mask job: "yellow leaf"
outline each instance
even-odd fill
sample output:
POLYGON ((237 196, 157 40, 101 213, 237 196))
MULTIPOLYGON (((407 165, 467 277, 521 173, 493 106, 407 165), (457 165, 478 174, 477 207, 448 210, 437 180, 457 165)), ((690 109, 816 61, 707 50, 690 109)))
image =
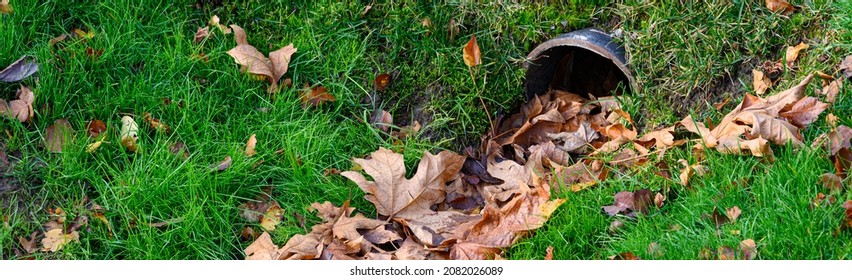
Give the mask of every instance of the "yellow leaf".
POLYGON ((77 231, 73 231, 69 234, 65 234, 63 229, 59 228, 55 228, 46 232, 45 237, 42 241, 42 247, 41 251, 48 252, 46 251, 55 252, 61 250, 64 246, 73 241, 79 242, 79 234, 77 231))
POLYGON ((477 43, 475 36, 471 34, 471 38, 463 49, 463 58, 466 65, 470 67, 474 67, 481 64, 480 48, 477 43))
POLYGON ((271 231, 275 230, 275 228, 280 222, 285 212, 285 210, 279 207, 278 203, 274 202, 267 210, 261 220, 261 227, 267 231, 271 231))

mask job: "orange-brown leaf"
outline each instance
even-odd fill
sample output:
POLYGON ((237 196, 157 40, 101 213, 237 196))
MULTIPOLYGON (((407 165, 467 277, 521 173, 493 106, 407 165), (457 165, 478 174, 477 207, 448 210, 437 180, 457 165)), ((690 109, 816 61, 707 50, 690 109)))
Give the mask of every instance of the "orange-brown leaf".
POLYGON ((389 86, 391 81, 391 77, 390 75, 386 73, 382 73, 375 78, 374 83, 374 88, 378 91, 384 91, 389 86))
POLYGON ((256 134, 252 134, 247 141, 244 153, 246 156, 251 157, 255 155, 256 153, 255 148, 257 143, 256 134))
POLYGON ((806 49, 810 46, 809 45, 802 42, 797 45, 788 47, 785 54, 785 60, 788 66, 790 65, 797 60, 799 54, 802 50, 806 49))
POLYGON ((470 67, 474 67, 481 64, 481 58, 480 49, 478 45, 476 40, 475 35, 472 34, 470 39, 463 49, 463 58, 466 65, 470 67))
POLYGON ((790 4, 784 0, 765 0, 766 7, 771 11, 776 13, 780 13, 786 15, 791 14, 801 8, 794 6, 790 4))
POLYGON ((772 83, 769 77, 766 76, 762 71, 755 69, 752 70, 753 78, 753 87, 757 95, 762 95, 771 87, 772 83))
POLYGON ((806 96, 801 99, 792 105, 792 107, 788 110, 780 112, 780 116, 785 118, 792 124, 800 128, 804 128, 813 122, 817 120, 820 114, 829 107, 829 104, 821 102, 817 98, 806 96))
POLYGON ((58 119, 51 125, 46 128, 44 142, 45 140, 45 148, 51 152, 58 153, 62 152, 67 143, 72 140, 73 134, 73 130, 70 124, 67 120, 63 119, 58 119))

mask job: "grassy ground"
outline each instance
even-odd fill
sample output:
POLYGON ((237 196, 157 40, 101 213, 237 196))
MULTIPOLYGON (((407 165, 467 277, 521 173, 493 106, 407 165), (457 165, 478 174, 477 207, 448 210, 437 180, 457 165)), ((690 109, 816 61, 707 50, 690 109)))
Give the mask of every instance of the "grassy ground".
MULTIPOLYGON (((852 10, 848 1, 808 1, 803 11, 788 18, 767 12, 758 1, 698 2, 688 5, 673 2, 620 1, 613 4, 579 1, 566 4, 477 4, 466 1, 436 4, 413 2, 375 4, 365 16, 361 14, 368 3, 328 1, 288 1, 281 3, 250 1, 204 1, 112 1, 108 4, 35 1, 12 1, 14 13, 0 16, 0 64, 5 65, 26 54, 39 58, 39 75, 22 82, 34 89, 36 115, 30 124, 0 119, 0 138, 17 163, 6 179, 0 230, 0 258, 13 258, 18 238, 39 229, 49 218, 44 209, 62 207, 73 217, 84 212, 78 206, 85 196, 103 206, 114 232, 95 220, 81 235, 81 240, 57 253, 37 253, 39 259, 240 259, 247 243, 239 238, 241 228, 255 225, 240 219, 237 206, 268 187, 288 214, 273 236, 278 243, 304 231, 294 213, 306 217, 309 225, 317 220, 305 209, 311 202, 327 200, 338 203, 350 198, 356 208, 370 210, 359 189, 339 176, 324 176, 326 168, 350 169, 350 157, 360 157, 382 146, 404 152, 410 167, 425 150, 455 149, 474 143, 489 125, 477 96, 484 97, 490 112, 509 113, 522 102, 523 58, 537 44, 566 31, 589 26, 621 30, 641 90, 627 109, 646 129, 670 123, 687 113, 718 120, 723 114, 707 106, 730 96, 734 105, 751 87, 750 68, 767 59, 782 59, 785 47, 803 40, 812 45, 800 58, 799 69, 787 71, 773 92, 796 83, 811 70, 829 72, 846 54, 852 54, 852 15, 839 12, 852 10), (225 52, 234 46, 233 39, 218 32, 202 45, 192 43, 194 32, 215 14, 226 24, 238 24, 248 31, 249 41, 264 53, 292 43, 298 48, 287 75, 297 87, 284 89, 273 98, 265 92, 265 83, 244 75, 225 52), (117 142, 120 115, 131 114, 140 122, 145 111, 173 127, 169 136, 142 128, 141 153, 126 153, 117 142), (370 126, 369 119, 375 109, 389 110, 400 127, 418 120, 426 126, 419 137, 396 141, 370 126), (61 117, 69 120, 79 135, 62 154, 48 153, 41 145, 45 128, 61 117), (94 154, 85 153, 84 127, 91 118, 106 121, 111 141, 94 154), (325 85, 338 101, 316 108, 302 108, 298 91, 305 83, 325 85), (473 33, 483 51, 483 65, 473 79, 462 61, 461 48, 473 33), (94 31, 93 39, 68 39, 57 49, 48 40, 77 28, 94 31), (374 76, 387 72, 395 77, 390 89, 380 94, 371 89, 374 76), (258 134, 258 155, 248 158, 241 151, 250 134, 258 134), (235 162, 226 172, 210 173, 207 166, 230 155, 235 162), (174 141, 185 142, 192 155, 185 160, 168 152, 174 141), (458 24, 459 33, 452 36, 446 31, 451 18, 458 24), (87 55, 87 48, 104 51, 98 58, 87 55), (162 228, 146 225, 169 220, 176 221, 162 228)), ((752 158, 707 154, 711 174, 694 180, 694 190, 685 190, 659 212, 627 225, 614 235, 607 231, 612 220, 599 212, 617 191, 677 185, 644 168, 580 193, 558 193, 568 200, 545 227, 510 250, 508 258, 539 259, 552 244, 556 259, 600 259, 629 250, 646 259, 695 259, 703 248, 734 247, 746 237, 756 240, 761 259, 850 259, 850 232, 835 233, 842 215, 840 205, 810 210, 808 204, 822 189, 816 183, 818 175, 833 170, 829 161, 817 150, 792 151, 776 147, 777 162, 768 164, 752 158), (717 229, 704 213, 736 205, 744 210, 739 222, 717 229), (736 187, 732 182, 748 177, 749 188, 736 187), (662 247, 661 254, 647 252, 652 241, 662 247)), ((850 126, 850 99, 844 93, 831 111, 850 126)), ((677 159, 696 160, 686 150, 669 151, 665 158, 673 168, 677 159)), ((0 84, 0 98, 13 99, 17 84, 0 84)), ((822 122, 804 132, 809 140, 829 128, 822 122)))

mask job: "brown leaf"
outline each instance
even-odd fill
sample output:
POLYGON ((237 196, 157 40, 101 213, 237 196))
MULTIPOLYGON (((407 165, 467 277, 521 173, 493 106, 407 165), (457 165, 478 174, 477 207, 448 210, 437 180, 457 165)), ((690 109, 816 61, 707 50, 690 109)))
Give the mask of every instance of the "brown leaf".
POLYGON ((169 152, 173 154, 182 156, 184 159, 188 158, 190 154, 187 146, 182 142, 178 141, 171 145, 169 149, 169 152))
POLYGON ((431 206, 440 202, 444 199, 444 189, 447 182, 458 174, 466 157, 464 157, 445 150, 435 156, 425 151, 416 173, 410 180, 405 178, 406 173, 402 155, 380 147, 379 150, 372 153, 370 159, 354 159, 353 161, 360 165, 375 181, 368 181, 361 173, 352 171, 341 172, 341 175, 353 181, 367 194, 365 198, 376 206, 377 212, 381 215, 411 220, 423 215, 432 213, 431 206))
POLYGON ((87 124, 87 135, 92 138, 96 138, 107 129, 105 125, 101 120, 95 119, 94 119, 87 124))
POLYGON ((382 73, 375 78, 374 83, 374 88, 378 91, 382 91, 386 90, 388 86, 389 86, 391 81, 391 77, 390 75, 386 73, 382 73))
POLYGON ((470 39, 463 49, 463 57, 465 64, 469 67, 474 67, 481 64, 481 60, 480 49, 476 41, 475 35, 472 34, 470 39))
POLYGON ((280 254, 279 259, 297 260, 312 259, 316 259, 320 258, 323 245, 320 241, 317 235, 313 234, 305 235, 301 235, 297 234, 292 237, 285 245, 278 250, 280 254))
POLYGON ((279 259, 280 253, 278 252, 279 248, 274 244, 268 232, 263 232, 257 239, 244 250, 246 256, 246 260, 275 260, 279 259))
POLYGON ((848 228, 852 228, 852 200, 848 200, 843 203, 841 207, 845 209, 843 223, 844 221, 844 226, 848 228))
POLYGON ((772 86, 772 82, 762 71, 755 69, 752 70, 753 78, 753 87, 757 95, 762 95, 772 86))
POLYGON ((661 149, 673 147, 675 144, 673 133, 675 129, 674 125, 670 127, 666 127, 655 131, 648 132, 636 141, 640 143, 650 143, 644 146, 649 147, 652 142, 656 148, 661 149))
POLYGON ((788 66, 792 65, 797 59, 801 51, 808 48, 810 46, 809 45, 802 42, 795 46, 791 46, 787 48, 785 56, 785 60, 788 66))
POLYGON ((724 246, 718 248, 717 253, 718 251, 718 259, 721 260, 736 260, 736 252, 734 249, 724 246))
MULTIPOLYGON (((288 71, 292 55, 297 52, 297 47, 296 49, 292 43, 284 47, 275 51, 269 53, 269 58, 271 61, 273 66, 272 71, 274 74, 272 77, 272 82, 273 88, 268 91, 271 92, 277 92, 278 88, 278 82, 283 75, 288 71)), ((334 101, 333 96, 330 101, 334 101)))
POLYGON ((839 126, 828 134, 828 141, 826 144, 829 151, 829 155, 833 156, 837 154, 843 147, 848 149, 852 148, 852 143, 849 141, 852 140, 852 129, 844 125, 839 126))
POLYGON ((374 114, 371 120, 371 124, 375 127, 385 132, 388 132, 390 128, 393 124, 393 116, 389 112, 382 110, 378 110, 374 111, 374 114))
POLYGON ((66 234, 64 230, 60 228, 56 228, 45 232, 45 236, 42 240, 42 247, 41 251, 46 252, 56 252, 60 250, 72 241, 79 242, 79 234, 76 230, 66 234))
POLYGON ((611 217, 619 213, 630 213, 634 207, 634 196, 633 192, 625 191, 617 193, 614 197, 614 204, 607 206, 603 206, 603 210, 611 217))
MULTIPOLYGON (((271 93, 277 92, 279 88, 279 79, 287 72, 291 57, 297 50, 292 43, 269 54, 269 59, 265 56, 254 47, 248 44, 245 32, 242 28, 236 25, 230 25, 234 33, 234 38, 238 45, 227 52, 239 64, 246 67, 248 73, 265 76, 271 84, 267 91, 271 93)), ((305 103, 303 98, 303 104, 305 103)))
POLYGON ((45 140, 45 147, 48 151, 56 153, 61 153, 69 141, 72 141, 73 134, 73 130, 70 124, 67 120, 63 119, 58 119, 51 125, 46 128, 44 142, 45 140))
POLYGON ((730 223, 735 223, 740 215, 741 215, 741 211, 739 207, 738 206, 734 206, 731 208, 726 209, 726 213, 730 223))
POLYGON ((22 86, 17 92, 18 100, 13 100, 7 104, 5 100, 0 99, 0 115, 5 115, 11 118, 16 119, 21 122, 28 122, 34 115, 33 108, 34 96, 33 92, 28 87, 22 86))
POLYGON ((712 104, 714 105, 712 106, 718 111, 720 111, 724 106, 728 104, 731 99, 729 97, 724 99, 720 102, 712 104))
POLYGON ((334 237, 339 239, 351 241, 366 237, 358 231, 361 230, 375 230, 381 228, 379 231, 374 233, 375 241, 385 241, 383 243, 401 239, 399 236, 386 230, 382 231, 387 222, 379 220, 366 218, 366 217, 359 213, 352 217, 344 216, 339 217, 332 227, 332 232, 334 237))
POLYGON ((215 171, 223 171, 230 167, 232 163, 232 159, 230 156, 226 156, 223 160, 217 163, 211 164, 208 168, 215 171))
POLYGON ((799 7, 791 5, 787 1, 783 0, 765 0, 766 7, 771 11, 775 13, 780 13, 784 15, 789 15, 796 11, 800 9, 799 7))
POLYGON ((400 260, 424 260, 428 258, 429 252, 426 247, 422 245, 417 243, 413 238, 407 238, 402 244, 399 249, 394 252, 395 259, 400 260))
POLYGON ((634 211, 647 215, 650 211, 650 210, 654 205, 654 199, 652 193, 649 189, 642 189, 635 191, 633 195, 633 199, 634 211))
POLYGON ((610 256, 609 259, 612 260, 640 260, 640 258, 633 253, 631 252, 623 252, 616 255, 610 256))
POLYGON ((213 15, 208 22, 208 25, 216 27, 224 34, 229 34, 233 31, 231 29, 220 23, 220 19, 217 15, 213 15))
POLYGON ((9 14, 13 12, 13 10, 9 3, 9 0, 0 0, 0 13, 5 14, 9 14))
POLYGON ((599 138, 598 133, 593 130, 588 122, 580 123, 580 127, 576 131, 570 132, 562 132, 555 134, 549 133, 548 137, 554 140, 560 140, 563 144, 559 148, 566 152, 582 154, 587 154, 593 147, 589 144, 598 138, 599 138))
POLYGON ((800 128, 804 128, 816 120, 823 111, 828 108, 829 104, 824 103, 813 97, 808 96, 802 98, 792 105, 792 107, 788 110, 781 111, 780 116, 785 118, 792 124, 800 128))
POLYGON ((719 212, 717 208, 714 207, 712 214, 710 216, 717 228, 721 227, 724 224, 730 222, 730 220, 726 215, 719 212))
POLYGON ((448 23, 448 37, 450 40, 454 40, 455 36, 460 32, 459 24, 453 19, 451 18, 448 23))
POLYGON ((834 103, 836 101, 838 93, 839 93, 841 88, 842 88, 842 84, 843 80, 841 79, 836 79, 831 82, 823 88, 821 93, 826 96, 826 102, 830 103, 834 103))
POLYGON ((309 87, 306 83, 306 86, 302 93, 301 100, 303 107, 312 106, 316 107, 323 104, 327 102, 332 102, 336 100, 334 96, 330 95, 325 87, 319 86, 309 87))
POLYGON ((654 198, 654 204, 655 204, 657 208, 661 208, 663 206, 666 199, 666 196, 661 193, 656 193, 655 197, 654 198))
POLYGON ((148 123, 151 128, 158 132, 163 133, 170 133, 171 131, 170 127, 158 119, 154 118, 153 118, 151 114, 147 112, 146 112, 144 113, 143 114, 143 119, 148 123))
POLYGON ((546 248, 546 254, 544 258, 544 260, 552 260, 553 258, 553 253, 554 247, 551 245, 546 248))
POLYGON ((209 38, 210 34, 209 31, 209 27, 199 27, 196 32, 194 36, 194 42, 196 43, 200 43, 208 38, 209 38))
POLYGON ((831 173, 826 173, 821 175, 818 181, 818 183, 828 190, 829 193, 837 193, 841 192, 843 188, 842 179, 835 174, 831 173))
POLYGON ((839 66, 839 68, 842 72, 842 73, 847 79, 852 78, 852 55, 848 55, 844 59, 839 66))
POLYGON ((247 141, 244 153, 246 156, 251 157, 255 155, 256 153, 255 149, 257 141, 256 136, 256 134, 252 134, 247 141))
POLYGON ((678 161, 678 162, 685 166, 682 170, 679 177, 680 179, 681 185, 685 186, 689 186, 689 181, 693 175, 703 176, 707 171, 707 167, 698 164, 690 165, 686 160, 682 159, 678 161))
POLYGON ((18 237, 19 245, 20 243, 21 248, 23 248, 26 253, 27 254, 31 254, 39 250, 37 236, 39 232, 35 231, 30 235, 28 239, 23 237, 18 237))
POLYGON ((742 253, 743 259, 748 260, 750 260, 755 259, 758 253, 756 249, 757 245, 753 239, 747 239, 742 241, 741 241, 739 245, 740 250, 742 253))
POLYGON ((38 65, 35 61, 35 59, 28 56, 23 56, 15 61, 0 72, 0 81, 10 83, 17 82, 25 79, 38 71, 38 65))
POLYGON ((267 209, 261 220, 260 224, 263 229, 267 231, 274 231, 276 226, 276 225, 280 223, 285 211, 284 209, 280 208, 279 204, 274 200, 271 205, 267 209))

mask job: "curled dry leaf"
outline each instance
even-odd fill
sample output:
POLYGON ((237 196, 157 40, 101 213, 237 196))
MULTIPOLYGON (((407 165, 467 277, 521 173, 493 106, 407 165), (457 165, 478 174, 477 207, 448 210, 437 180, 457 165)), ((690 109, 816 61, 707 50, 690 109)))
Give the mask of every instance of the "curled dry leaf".
POLYGON ((818 183, 824 187, 830 193, 838 193, 842 191, 843 187, 842 179, 838 175, 831 173, 826 173, 821 175, 818 181, 818 183))
POLYGON ((374 83, 374 88, 378 91, 383 91, 387 89, 390 84, 391 80, 391 76, 390 75, 386 73, 382 73, 375 78, 374 83))
POLYGON ((832 81, 827 85, 823 88, 821 92, 825 97, 826 102, 830 103, 834 103, 836 101, 838 93, 839 93, 842 86, 843 79, 837 79, 832 81))
POLYGON ((189 151, 187 146, 182 142, 178 141, 171 145, 169 149, 169 152, 173 154, 182 156, 185 159, 189 157, 189 151))
POLYGON ((785 109, 780 112, 780 116, 787 119, 792 124, 800 128, 804 128, 818 119, 820 114, 829 107, 829 104, 824 103, 813 97, 808 96, 800 99, 788 110, 785 109))
POLYGON ((454 40, 455 36, 459 35, 460 30, 459 25, 455 20, 451 18, 448 23, 447 28, 448 26, 448 37, 450 40, 454 40))
POLYGON ((246 156, 251 157, 255 155, 256 153, 255 148, 257 143, 256 134, 252 134, 247 141, 244 153, 246 156))
POLYGON ((53 38, 49 40, 49 45, 52 46, 53 46, 61 42, 62 42, 68 38, 68 34, 64 34, 64 33, 58 36, 53 38))
POLYGON ((787 48, 785 56, 785 60, 787 65, 790 66, 796 61, 801 51, 808 48, 810 46, 809 45, 802 42, 795 46, 791 46, 787 48))
POLYGON ((230 167, 232 163, 232 159, 230 156, 226 156, 223 160, 217 163, 211 164, 208 168, 215 171, 223 171, 230 167))
POLYGON ((229 34, 233 31, 231 29, 220 23, 220 19, 217 15, 213 15, 208 22, 208 25, 211 26, 217 27, 223 34, 229 34))
POLYGON ((45 148, 52 152, 57 153, 61 153, 63 149, 70 140, 71 142, 73 135, 73 130, 70 124, 67 120, 63 119, 58 119, 51 125, 46 128, 44 142, 45 140, 45 148))
POLYGON ((731 248, 726 246, 721 246, 723 247, 719 247, 717 251, 717 255, 719 260, 736 260, 736 252, 735 250, 731 248))
POLYGON ((772 83, 768 76, 764 75, 762 71, 755 69, 752 70, 753 78, 753 85, 756 95, 762 95, 771 87, 772 83))
POLYGON ((475 35, 472 34, 470 39, 463 49, 463 59, 465 64, 469 67, 473 67, 477 66, 481 64, 481 58, 480 49, 478 45, 476 40, 475 35))
POLYGON ((273 242, 269 233, 263 232, 257 239, 244 250, 246 256, 246 260, 275 260, 279 259, 280 254, 279 249, 273 242))
POLYGON ((28 237, 30 238, 18 237, 18 239, 19 243, 26 253, 27 254, 31 254, 39 250, 37 236, 39 233, 39 231, 35 231, 28 237))
POLYGON ((292 43, 278 50, 269 53, 269 58, 265 56, 254 47, 248 44, 245 32, 242 28, 236 25, 230 25, 234 33, 234 38, 238 45, 227 52, 239 64, 246 67, 248 73, 265 76, 271 84, 266 92, 273 93, 278 92, 279 86, 279 80, 288 70, 291 57, 297 50, 292 43))
POLYGON ((839 66, 839 68, 841 71, 844 77, 848 79, 852 78, 852 55, 848 55, 844 59, 839 66))
POLYGON ((328 93, 326 88, 323 86, 317 86, 311 87, 306 84, 301 97, 302 106, 305 107, 312 106, 316 107, 323 104, 327 102, 332 102, 336 100, 335 97, 328 93))
POLYGON ((151 128, 160 133, 170 133, 171 131, 170 127, 164 123, 160 120, 155 118, 153 118, 151 114, 147 112, 146 111, 143 115, 143 119, 148 123, 151 128))
POLYGON ((280 223, 283 216, 286 211, 280 207, 277 201, 273 201, 271 205, 267 209, 262 218, 260 224, 263 229, 267 231, 271 231, 275 230, 275 227, 280 223))
POLYGON ((731 223, 735 223, 742 212, 738 206, 734 206, 731 208, 726 209, 726 213, 728 218, 731 223))
POLYGON ((756 249, 757 245, 753 239, 747 239, 742 241, 741 241, 739 245, 740 250, 742 253, 742 258, 746 260, 750 260, 755 259, 758 253, 756 249))
POLYGON ((124 116, 121 118, 122 124, 120 134, 120 139, 121 145, 131 152, 136 152, 139 148, 137 143, 138 139, 138 125, 132 117, 128 116, 124 116))
POLYGON ((199 27, 196 32, 194 36, 194 42, 196 43, 200 43, 208 38, 209 38, 210 34, 209 31, 209 27, 199 27))
POLYGON ((548 246, 546 250, 546 254, 544 258, 544 260, 552 260, 553 258, 553 252, 554 248, 551 244, 551 246, 548 246))
POLYGON ((844 226, 848 228, 852 228, 852 200, 848 200, 843 203, 841 207, 845 209, 843 223, 844 226))
POLYGON ((766 7, 771 11, 775 13, 780 13, 784 15, 789 15, 796 11, 797 11, 801 8, 792 5, 785 0, 765 0, 766 7))
POLYGON ((28 56, 23 56, 15 61, 0 72, 0 82, 5 82, 9 83, 16 82, 23 80, 32 75, 38 71, 38 65, 35 61, 35 59, 28 56))
POLYGON ((0 115, 4 115, 22 122, 28 122, 34 115, 33 107, 32 105, 34 101, 34 94, 28 87, 22 86, 17 92, 18 99, 8 103, 4 100, 0 98, 0 115))
POLYGON ((106 131, 106 126, 101 120, 95 119, 94 119, 87 124, 87 135, 92 138, 96 138, 106 131))
POLYGON ((5 14, 9 14, 13 12, 13 10, 9 3, 9 0, 0 0, 0 13, 5 14))
POLYGON ((385 132, 388 132, 390 128, 393 124, 393 116, 388 112, 384 110, 379 110, 377 109, 374 114, 371 120, 371 124, 375 127, 385 132))

